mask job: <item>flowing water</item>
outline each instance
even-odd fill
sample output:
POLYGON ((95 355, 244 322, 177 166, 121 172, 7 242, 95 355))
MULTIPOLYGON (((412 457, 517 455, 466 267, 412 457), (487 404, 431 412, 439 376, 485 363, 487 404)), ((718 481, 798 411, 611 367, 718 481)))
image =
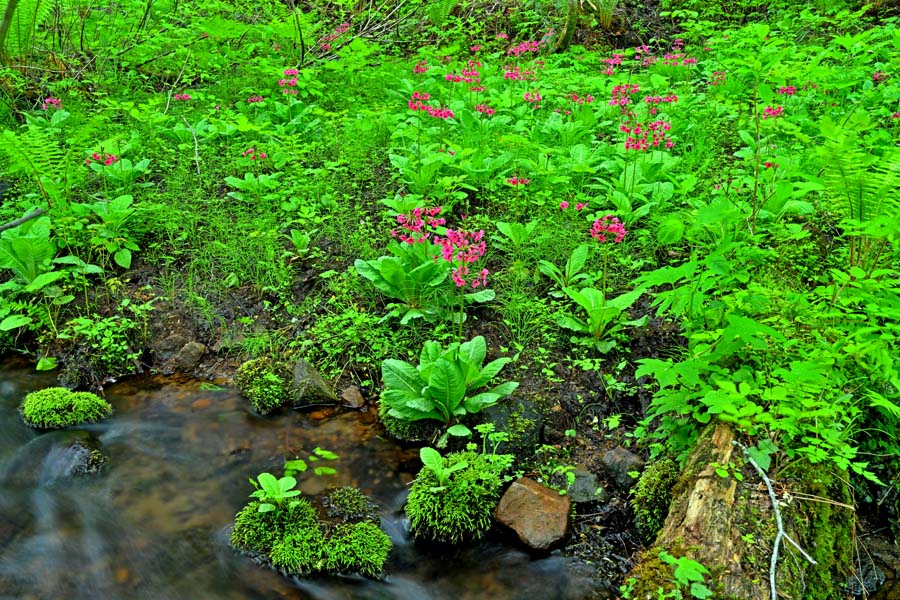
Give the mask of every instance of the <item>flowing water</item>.
POLYGON ((404 450, 381 438, 370 413, 350 412, 317 421, 293 411, 264 419, 254 415, 234 390, 207 390, 199 381, 145 378, 112 385, 105 394, 117 412, 108 420, 73 431, 37 432, 23 425, 16 407, 27 392, 54 385, 54 378, 18 364, 0 368, 0 600, 60 599, 358 599, 581 599, 605 585, 596 579, 591 565, 555 554, 536 558, 498 538, 455 551, 435 552, 418 547, 410 541, 402 511, 408 484, 418 467, 415 451, 404 450), (265 471, 279 473, 285 456, 307 456, 316 446, 338 453, 336 477, 297 476, 304 494, 317 495, 330 485, 357 485, 381 507, 384 527, 395 544, 382 582, 353 577, 285 578, 234 552, 228 544, 230 522, 253 490, 247 479, 265 471), (74 472, 85 444, 72 446, 75 439, 98 446, 109 460, 99 473, 78 474, 74 472))

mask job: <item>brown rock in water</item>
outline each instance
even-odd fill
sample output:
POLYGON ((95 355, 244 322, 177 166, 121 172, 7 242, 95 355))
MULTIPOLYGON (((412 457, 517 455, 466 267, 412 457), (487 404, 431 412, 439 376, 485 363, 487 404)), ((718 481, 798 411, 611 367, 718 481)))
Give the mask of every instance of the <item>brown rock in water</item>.
POLYGON ((205 345, 195 342, 188 342, 181 348, 175 358, 175 365, 178 370, 185 371, 192 371, 196 369, 206 351, 205 345))
POLYGON ((567 532, 570 501, 567 496, 561 496, 558 492, 527 478, 520 478, 512 484, 503 496, 495 510, 494 517, 499 522, 515 531, 521 541, 532 549, 545 550, 562 541, 565 537, 567 532))
POLYGON ((355 409, 362 408, 365 404, 365 400, 363 397, 359 388, 355 386, 350 386, 341 392, 341 399, 344 400, 344 406, 355 409))

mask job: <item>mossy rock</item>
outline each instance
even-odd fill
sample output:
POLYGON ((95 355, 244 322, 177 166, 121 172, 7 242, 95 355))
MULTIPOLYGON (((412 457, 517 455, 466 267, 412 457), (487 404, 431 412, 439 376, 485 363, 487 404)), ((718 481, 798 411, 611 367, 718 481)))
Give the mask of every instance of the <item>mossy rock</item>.
POLYGON ((327 495, 323 502, 329 517, 337 522, 344 523, 370 522, 376 524, 380 523, 380 516, 376 505, 369 500, 357 487, 345 486, 336 489, 327 495))
POLYGON ((386 533, 373 523, 365 522, 338 525, 331 530, 325 543, 324 556, 324 566, 327 571, 343 573, 358 573, 370 577, 379 577, 392 548, 392 543, 386 533))
POLYGON ((321 570, 323 566, 323 553, 325 549, 325 540, 322 529, 316 524, 307 527, 299 528, 289 532, 285 536, 274 543, 269 558, 274 566, 288 573, 301 575, 321 570))
POLYGON ((258 358, 244 362, 237 370, 234 380, 236 386, 257 412, 263 415, 268 414, 286 403, 290 396, 290 374, 285 364, 275 362, 267 358, 258 358))
POLYGON ((20 407, 20 411, 26 423, 31 426, 44 429, 54 429, 98 421, 103 419, 113 413, 112 406, 105 400, 90 392, 76 392, 60 387, 52 387, 29 393, 20 407))
POLYGON ((493 511, 498 502, 501 482, 497 468, 482 454, 470 451, 449 454, 444 461, 447 468, 465 461, 467 466, 451 475, 449 484, 442 487, 431 469, 423 466, 413 483, 406 505, 406 514, 410 521, 410 529, 414 536, 439 542, 454 544, 480 539, 491 528, 493 511))
POLYGON ((677 464, 670 459, 663 459, 647 466, 635 486, 632 502, 634 510, 636 526, 644 542, 648 543, 652 542, 656 535, 662 528, 672 500, 672 492, 678 480, 680 474, 677 464))
POLYGON ((389 437, 400 442, 412 444, 430 441, 438 436, 445 425, 439 421, 433 420, 425 420, 409 421, 397 418, 389 414, 390 407, 383 403, 379 403, 379 417, 389 437))
POLYGON ((312 528, 321 536, 316 509, 306 499, 302 498, 273 511, 259 512, 260 501, 250 501, 236 516, 230 541, 234 547, 252 554, 268 555, 279 541, 283 540, 286 536, 312 528))

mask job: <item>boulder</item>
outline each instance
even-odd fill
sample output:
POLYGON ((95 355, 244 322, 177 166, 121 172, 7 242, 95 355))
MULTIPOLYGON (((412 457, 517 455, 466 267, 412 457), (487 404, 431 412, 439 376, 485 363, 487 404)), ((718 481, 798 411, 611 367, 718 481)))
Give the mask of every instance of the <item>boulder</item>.
POLYGON ((335 404, 339 401, 332 388, 315 368, 305 360, 301 359, 293 366, 293 380, 290 390, 290 402, 295 409, 312 405, 335 404))
POLYGON ((365 405, 365 401, 360 390, 357 386, 349 386, 341 392, 341 399, 344 401, 343 406, 350 408, 357 409, 361 408, 365 405))
POLYGON ((574 469, 575 481, 569 486, 567 494, 571 502, 576 503, 585 503, 599 501, 604 501, 608 498, 606 492, 600 485, 596 475, 582 468, 574 469))
POLYGON ((608 473, 620 489, 626 492, 636 483, 637 479, 628 474, 631 472, 638 472, 642 471, 645 463, 641 458, 624 448, 620 446, 606 452, 603 458, 603 462, 607 469, 608 473))
POLYGON ((534 403, 523 400, 516 400, 511 402, 492 406, 483 411, 484 421, 494 424, 494 431, 501 432, 506 432, 510 434, 510 441, 499 444, 494 451, 500 453, 507 453, 514 454, 520 458, 532 455, 535 449, 540 443, 541 434, 543 423, 543 417, 534 403))
POLYGON ((196 369, 206 351, 206 346, 200 343, 192 341, 184 344, 178 352, 174 360, 176 369, 186 372, 196 369))
POLYGON ((535 550, 546 550, 561 542, 567 534, 570 503, 569 498, 531 479, 519 478, 509 488, 502 497, 493 515, 497 521, 513 530, 524 544, 535 550))

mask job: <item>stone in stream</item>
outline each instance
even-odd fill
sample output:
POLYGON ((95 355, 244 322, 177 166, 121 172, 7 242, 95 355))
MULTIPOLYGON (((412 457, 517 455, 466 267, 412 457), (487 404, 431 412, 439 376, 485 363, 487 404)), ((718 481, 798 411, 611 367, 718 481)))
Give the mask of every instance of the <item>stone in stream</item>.
POLYGON ((290 391, 290 400, 293 408, 297 409, 312 405, 323 404, 336 404, 338 400, 330 385, 325 380, 317 370, 304 359, 300 359, 293 367, 293 380, 290 391))
POLYGON ((620 446, 617 447, 605 453, 603 460, 609 474, 619 488, 626 492, 630 490, 637 480, 628 473, 642 471, 645 463, 640 457, 620 446))
POLYGON ((357 386, 350 386, 342 391, 341 398, 344 402, 343 406, 355 409, 361 408, 365 405, 365 401, 360 390, 357 386))
POLYGON ((596 475, 582 468, 576 468, 574 471, 575 478, 573 483, 568 488, 568 496, 571 502, 576 503, 585 503, 599 501, 606 501, 607 497, 606 491, 600 486, 596 475))
POLYGON ((523 543, 533 549, 546 550, 561 542, 567 534, 570 503, 569 498, 531 479, 519 478, 509 488, 502 497, 494 513, 495 519, 515 532, 523 543))
POLYGON ((174 360, 176 368, 181 371, 187 372, 196 369, 206 351, 206 346, 200 343, 191 341, 183 345, 176 355, 174 360))

